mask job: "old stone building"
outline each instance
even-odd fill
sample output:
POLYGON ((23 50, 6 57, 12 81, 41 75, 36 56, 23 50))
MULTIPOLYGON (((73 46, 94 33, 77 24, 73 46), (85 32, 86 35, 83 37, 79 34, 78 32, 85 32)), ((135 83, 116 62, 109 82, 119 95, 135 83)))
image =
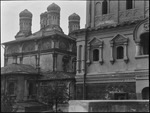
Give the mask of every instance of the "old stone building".
POLYGON ((68 35, 75 37, 77 44, 77 56, 76 79, 76 99, 149 99, 149 0, 116 0, 114 1, 110 0, 88 0, 86 7, 86 28, 74 31, 68 35))
POLYGON ((95 0, 97 1, 87 0, 86 11, 86 26, 84 29, 80 29, 80 16, 74 13, 68 17, 69 25, 69 35, 64 34, 60 26, 60 7, 54 3, 47 7, 47 11, 40 15, 40 22, 41 26, 40 30, 35 33, 32 33, 32 13, 27 10, 22 11, 19 15, 20 23, 20 29, 15 37, 16 39, 12 41, 3 43, 5 47, 5 51, 4 55, 5 59, 5 65, 2 69, 1 74, 1 90, 7 92, 9 91, 18 101, 24 101, 37 98, 40 95, 41 89, 47 83, 49 83, 54 80, 64 80, 68 87, 70 96, 74 99, 145 99, 149 99, 149 1, 143 0, 95 0))
MULTIPOLYGON (((74 38, 65 34, 60 26, 60 7, 54 3, 47 7, 47 11, 40 15, 40 23, 41 27, 39 31, 32 33, 32 13, 26 9, 19 14, 20 27, 19 32, 15 35, 15 40, 3 43, 5 47, 5 51, 4 55, 5 59, 4 63, 4 67, 1 68, 1 91, 8 92, 15 98, 19 101, 24 101, 37 99, 41 93, 41 87, 46 84, 54 80, 60 80, 64 81, 68 88, 68 92, 70 95, 71 99, 73 99, 75 95, 74 91, 75 83, 76 59, 76 42, 74 38)), ((80 28, 80 17, 74 13, 68 17, 69 25, 69 32, 76 30, 80 28)))

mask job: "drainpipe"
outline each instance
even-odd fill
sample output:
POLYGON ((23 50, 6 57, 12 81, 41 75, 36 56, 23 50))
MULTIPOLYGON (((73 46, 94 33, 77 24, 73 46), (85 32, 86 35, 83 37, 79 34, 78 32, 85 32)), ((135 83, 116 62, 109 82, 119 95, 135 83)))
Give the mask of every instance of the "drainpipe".
POLYGON ((85 44, 84 53, 85 51, 84 56, 84 60, 85 58, 84 63, 84 69, 85 67, 84 71, 84 75, 83 78, 84 76, 83 81, 83 100, 86 100, 86 95, 87 97, 86 93, 87 95, 86 90, 86 85, 87 87, 86 82, 87 68, 86 64, 87 58, 87 42, 88 32, 88 28, 90 27, 87 27, 85 31, 85 44))

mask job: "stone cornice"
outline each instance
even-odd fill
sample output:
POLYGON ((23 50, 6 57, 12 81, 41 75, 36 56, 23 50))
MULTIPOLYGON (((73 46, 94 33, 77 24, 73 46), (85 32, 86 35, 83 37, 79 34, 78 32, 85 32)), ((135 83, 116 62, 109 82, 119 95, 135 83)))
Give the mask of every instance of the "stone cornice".
MULTIPOLYGON (((144 71, 135 72, 134 70, 134 72, 114 73, 110 73, 106 74, 108 73, 102 74, 96 74, 92 75, 94 74, 88 75, 86 77, 86 83, 102 83, 117 82, 135 82, 137 77, 143 77, 141 78, 145 77, 143 78, 147 77, 145 78, 149 77, 149 73, 148 70, 146 71, 142 72, 144 71)), ((80 83, 84 82, 83 81, 83 75, 76 75, 76 77, 75 77, 78 85, 79 82, 80 83)))
POLYGON ((71 55, 75 56, 77 54, 69 51, 61 50, 59 48, 55 48, 53 49, 44 50, 38 51, 39 50, 35 51, 27 52, 22 53, 24 52, 20 53, 10 54, 5 54, 5 56, 10 57, 15 55, 16 56, 30 55, 33 54, 45 53, 49 52, 54 53, 54 51, 60 53, 68 54, 71 55))

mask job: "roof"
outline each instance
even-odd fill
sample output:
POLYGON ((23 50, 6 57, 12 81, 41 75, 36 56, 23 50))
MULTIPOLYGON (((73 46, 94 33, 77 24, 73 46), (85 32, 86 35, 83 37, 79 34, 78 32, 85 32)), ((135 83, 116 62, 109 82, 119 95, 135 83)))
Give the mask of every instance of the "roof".
POLYGON ((63 80, 61 79, 66 80, 71 79, 75 79, 75 73, 67 72, 57 71, 53 71, 55 72, 43 73, 40 75, 44 75, 38 80, 63 80))
POLYGON ((78 14, 74 13, 72 14, 67 18, 70 20, 80 20, 80 16, 78 14))
POLYGON ((100 25, 96 27, 85 28, 72 31, 69 35, 77 33, 85 32, 88 28, 88 31, 90 31, 103 30, 108 29, 115 28, 123 26, 126 26, 136 24, 144 20, 145 19, 138 19, 140 20, 136 20, 130 21, 131 20, 119 23, 107 24, 100 25))
POLYGON ((49 36, 57 35, 70 39, 75 41, 75 39, 74 38, 67 35, 56 30, 51 31, 46 33, 44 31, 40 30, 41 31, 38 31, 29 36, 25 38, 23 38, 16 40, 11 41, 2 43, 3 44, 7 44, 20 42, 32 40, 35 40, 43 38, 47 38, 49 36))
POLYGON ((38 72, 34 67, 30 65, 20 64, 10 64, 6 66, 1 68, 1 73, 2 75, 7 74, 38 74, 38 72))
POLYGON ((53 3, 51 4, 47 7, 47 11, 51 11, 54 10, 60 12, 60 8, 57 4, 53 3))
POLYGON ((19 16, 22 17, 28 17, 32 18, 32 13, 26 9, 24 10, 21 12, 20 12, 19 16))

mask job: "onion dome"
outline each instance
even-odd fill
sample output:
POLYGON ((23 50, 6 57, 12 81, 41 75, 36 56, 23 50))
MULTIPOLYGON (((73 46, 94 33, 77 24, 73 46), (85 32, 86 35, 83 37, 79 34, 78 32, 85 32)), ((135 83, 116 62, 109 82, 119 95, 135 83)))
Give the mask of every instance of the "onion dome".
POLYGON ((55 10, 56 11, 60 11, 60 8, 57 4, 53 3, 47 7, 47 11, 51 11, 55 10))
POLYGON ((69 16, 69 20, 80 20, 80 16, 78 14, 74 13, 73 14, 69 16))
POLYGON ((32 13, 26 9, 22 11, 19 15, 21 17, 28 17, 32 18, 32 13))

